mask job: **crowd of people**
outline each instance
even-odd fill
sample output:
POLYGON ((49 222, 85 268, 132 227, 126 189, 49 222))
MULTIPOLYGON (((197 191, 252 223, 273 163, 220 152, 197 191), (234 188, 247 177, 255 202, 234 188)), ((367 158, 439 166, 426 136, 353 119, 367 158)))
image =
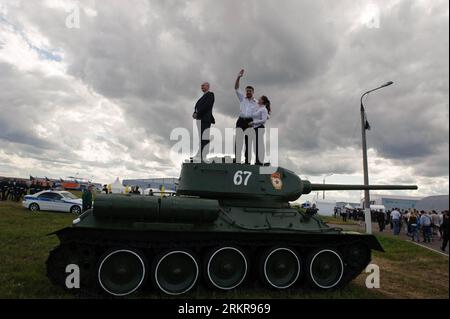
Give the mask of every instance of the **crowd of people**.
MULTIPOLYGON (((438 240, 442 242, 441 250, 446 251, 448 241, 449 223, 448 225, 449 215, 448 210, 438 212, 434 210, 428 211, 419 211, 412 209, 407 210, 395 208, 394 209, 385 211, 381 210, 377 210, 371 211, 371 217, 372 221, 378 224, 379 231, 383 232, 388 225, 393 234, 397 236, 404 232, 413 241, 427 243, 438 240)), ((334 217, 340 216, 344 222, 351 220, 358 221, 363 224, 365 217, 363 209, 356 209, 340 208, 336 207, 334 213, 334 217)))
POLYGON ((401 234, 402 231, 414 241, 418 242, 429 243, 436 240, 442 241, 441 250, 445 251, 448 243, 448 239, 449 223, 448 225, 449 214, 448 210, 440 212, 433 210, 427 212, 423 210, 419 211, 415 209, 403 210, 396 208, 392 210, 375 212, 377 221, 381 232, 384 230, 386 225, 390 225, 393 235, 397 236, 401 234))
POLYGON ((5 179, 0 180, 0 200, 3 201, 9 200, 19 202, 25 195, 30 194, 34 194, 43 190, 48 190, 52 188, 52 183, 48 181, 38 181, 34 180, 28 181, 17 179, 9 179, 5 178, 5 179))
POLYGON ((343 208, 335 207, 334 212, 334 216, 335 218, 339 215, 345 223, 349 220, 360 221, 364 221, 364 211, 361 209, 355 209, 343 208))

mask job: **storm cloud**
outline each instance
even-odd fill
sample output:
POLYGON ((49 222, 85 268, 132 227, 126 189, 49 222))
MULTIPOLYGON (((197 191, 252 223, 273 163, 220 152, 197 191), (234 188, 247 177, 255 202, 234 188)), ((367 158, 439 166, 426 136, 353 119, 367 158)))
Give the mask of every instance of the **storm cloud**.
POLYGON ((57 177, 76 172, 107 182, 115 177, 177 176, 179 168, 169 162, 170 133, 174 127, 192 127, 191 114, 202 81, 209 81, 216 96, 215 113, 218 128, 234 127, 239 106, 232 86, 239 68, 247 70, 242 85, 255 85, 257 95, 266 94, 272 99, 273 113, 267 126, 279 128, 280 164, 316 181, 333 171, 332 181, 361 181, 359 98, 362 93, 390 80, 395 81, 394 85, 372 94, 364 101, 372 130, 368 132, 369 162, 371 181, 388 182, 410 181, 419 183, 422 195, 448 192, 449 110, 448 37, 449 1, 390 0, 378 1, 267 1, 263 0, 195 1, 160 0, 106 1, 36 1, 0 0, 0 161, 0 175, 46 174, 57 177), (80 15, 80 28, 67 28, 66 20, 78 8, 80 15))

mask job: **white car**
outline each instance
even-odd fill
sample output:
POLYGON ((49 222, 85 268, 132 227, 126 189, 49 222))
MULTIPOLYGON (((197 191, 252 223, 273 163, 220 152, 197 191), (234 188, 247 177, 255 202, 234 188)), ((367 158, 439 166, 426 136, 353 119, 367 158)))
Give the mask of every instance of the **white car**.
POLYGON ((23 206, 33 212, 41 210, 50 211, 69 212, 78 215, 82 214, 82 200, 71 193, 67 191, 55 191, 45 190, 32 195, 26 195, 22 203, 23 206))

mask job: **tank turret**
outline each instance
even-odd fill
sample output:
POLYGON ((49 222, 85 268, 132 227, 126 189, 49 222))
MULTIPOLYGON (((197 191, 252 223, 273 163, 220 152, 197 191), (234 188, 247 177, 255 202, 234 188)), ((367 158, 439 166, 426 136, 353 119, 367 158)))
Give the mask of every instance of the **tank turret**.
POLYGON ((406 190, 417 189, 417 185, 349 185, 327 184, 313 184, 306 180, 301 180, 299 176, 290 170, 279 167, 277 168, 263 167, 267 172, 271 169, 272 173, 261 173, 261 166, 238 164, 213 163, 209 164, 188 162, 183 163, 177 190, 177 194, 184 195, 197 196, 208 198, 220 199, 224 202, 237 205, 247 205, 254 206, 256 200, 258 205, 284 206, 287 202, 297 200, 301 195, 310 193, 314 191, 365 190, 406 190))
POLYGON ((361 273, 370 262, 372 250, 384 251, 377 239, 372 235, 346 232, 339 228, 328 226, 316 215, 291 206, 290 202, 313 191, 381 189, 385 190, 406 189, 418 189, 413 185, 349 185, 315 184, 301 178, 292 171, 282 168, 274 168, 240 164, 215 163, 211 164, 186 162, 182 164, 178 187, 174 196, 148 196, 113 194, 97 195, 92 208, 74 220, 73 225, 55 232, 61 243, 51 252, 47 261, 47 275, 53 283, 66 288, 67 265, 80 266, 80 290, 92 294, 106 294, 114 296, 126 296, 138 290, 155 289, 170 295, 179 295, 191 290, 201 281, 210 289, 227 291, 246 284, 251 285, 256 280, 273 289, 279 290, 307 286, 318 289, 334 289, 342 287, 361 273))

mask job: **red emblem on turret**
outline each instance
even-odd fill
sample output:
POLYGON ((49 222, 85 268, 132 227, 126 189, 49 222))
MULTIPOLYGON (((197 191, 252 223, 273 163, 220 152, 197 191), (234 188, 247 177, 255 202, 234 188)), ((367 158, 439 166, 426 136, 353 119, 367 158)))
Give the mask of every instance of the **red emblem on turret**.
POLYGON ((271 174, 271 182, 273 186, 276 190, 280 190, 282 189, 282 185, 281 174, 278 172, 274 172, 276 173, 271 174))

